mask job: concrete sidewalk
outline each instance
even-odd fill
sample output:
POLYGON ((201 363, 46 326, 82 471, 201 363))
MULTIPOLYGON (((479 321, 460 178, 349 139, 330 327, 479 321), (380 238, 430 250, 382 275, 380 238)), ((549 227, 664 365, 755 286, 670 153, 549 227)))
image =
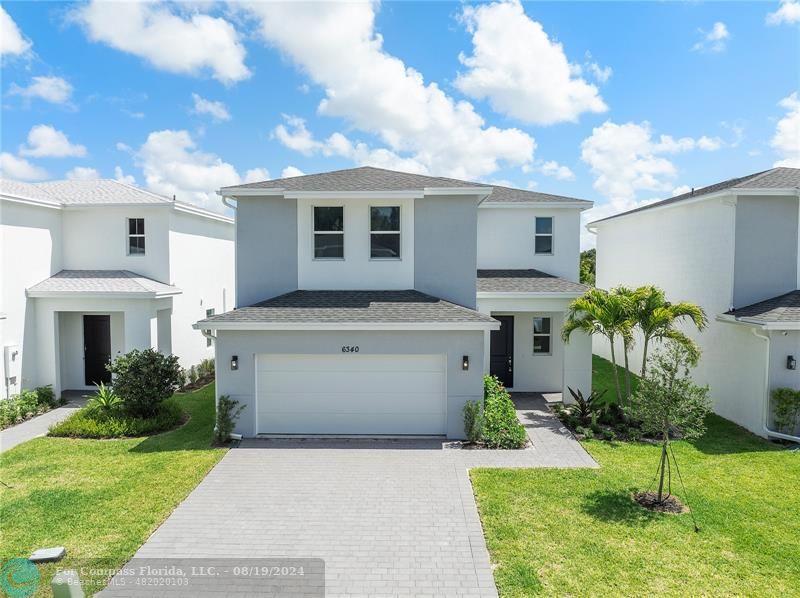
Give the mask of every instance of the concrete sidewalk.
POLYGON ((62 394, 69 401, 64 405, 38 416, 4 430, 0 431, 0 454, 18 445, 34 438, 46 435, 50 426, 63 420, 80 408, 84 406, 91 392, 84 393, 68 391, 62 394))

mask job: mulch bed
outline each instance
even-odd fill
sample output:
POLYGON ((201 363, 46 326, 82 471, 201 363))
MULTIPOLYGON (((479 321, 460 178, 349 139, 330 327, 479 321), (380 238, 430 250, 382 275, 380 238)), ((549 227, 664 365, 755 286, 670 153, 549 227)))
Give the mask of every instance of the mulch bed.
POLYGON ((214 376, 209 376, 200 378, 193 383, 190 383, 183 387, 179 389, 179 392, 185 393, 192 392, 201 388, 214 381, 214 376))
POLYGON ((658 501, 658 493, 648 491, 646 492, 638 492, 633 495, 633 500, 641 506, 650 510, 663 513, 678 514, 688 512, 688 508, 678 499, 673 495, 663 497, 661 502, 658 501))

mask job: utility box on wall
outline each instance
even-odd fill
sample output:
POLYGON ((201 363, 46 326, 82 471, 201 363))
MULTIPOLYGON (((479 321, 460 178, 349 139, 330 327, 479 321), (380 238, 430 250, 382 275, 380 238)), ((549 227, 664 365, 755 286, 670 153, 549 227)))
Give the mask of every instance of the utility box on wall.
POLYGON ((5 397, 7 398, 18 391, 18 386, 20 378, 20 353, 18 345, 5 345, 3 353, 4 376, 5 374, 4 387, 5 397))

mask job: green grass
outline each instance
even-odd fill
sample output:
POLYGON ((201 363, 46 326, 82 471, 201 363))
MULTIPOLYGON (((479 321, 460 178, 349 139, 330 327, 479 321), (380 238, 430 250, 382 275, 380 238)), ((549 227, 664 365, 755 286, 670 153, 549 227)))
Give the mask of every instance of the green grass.
MULTIPOLYGON (((613 374, 613 367, 610 361, 604 359, 596 355, 592 355, 592 391, 605 391, 604 400, 615 400, 616 394, 615 384, 613 374)), ((621 389, 625 389, 624 369, 618 366, 618 372, 621 389)), ((631 379, 632 392, 635 392, 638 385, 638 376, 632 374, 631 379)), ((635 370, 635 365, 631 367, 635 370)))
MULTIPOLYGON (((796 498, 800 482, 800 453, 784 450, 719 417, 709 417, 707 434, 697 442, 674 442, 674 448, 688 491, 688 497, 702 530, 695 534, 689 515, 654 514, 631 501, 631 493, 649 486, 656 470, 660 447, 644 444, 586 440, 583 445, 601 465, 600 470, 473 470, 471 475, 492 560, 496 564, 495 577, 501 596, 560 595, 586 596, 709 595, 795 596, 800 585, 800 503, 796 498)), ((595 359, 595 375, 611 368, 595 359)))
MULTIPOLYGON (((91 440, 49 437, 34 439, 0 455, 0 480, 9 486, 0 485, 1 561, 18 556, 26 557, 36 548, 64 545, 68 555, 58 566, 65 567, 117 568, 124 564, 157 527, 188 494, 225 453, 225 449, 211 447, 214 412, 214 386, 210 385, 193 393, 176 397, 190 418, 184 426, 164 434, 142 438, 118 440, 91 440)), ((49 595, 49 582, 55 570, 55 565, 40 567, 43 582, 39 595, 49 595)), ((102 578, 81 576, 82 582, 93 581, 96 585, 84 585, 87 595, 103 589, 102 578)))

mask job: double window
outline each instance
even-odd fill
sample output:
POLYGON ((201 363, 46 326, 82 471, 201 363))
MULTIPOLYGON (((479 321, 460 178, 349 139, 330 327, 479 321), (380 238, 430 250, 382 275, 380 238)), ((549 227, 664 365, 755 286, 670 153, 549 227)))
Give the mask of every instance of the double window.
POLYGON ((551 354, 551 318, 547 317, 533 317, 533 351, 534 355, 540 354, 545 355, 551 354))
POLYGON ((144 218, 128 218, 128 255, 145 255, 145 233, 144 218))
POLYGON ((344 225, 343 216, 344 208, 340 206, 318 206, 313 208, 314 259, 344 259, 344 225))
POLYGON ((379 206, 370 208, 370 259, 400 259, 400 206, 379 206))
POLYGON ((535 224, 534 247, 536 255, 553 255, 553 217, 535 217, 535 224))

